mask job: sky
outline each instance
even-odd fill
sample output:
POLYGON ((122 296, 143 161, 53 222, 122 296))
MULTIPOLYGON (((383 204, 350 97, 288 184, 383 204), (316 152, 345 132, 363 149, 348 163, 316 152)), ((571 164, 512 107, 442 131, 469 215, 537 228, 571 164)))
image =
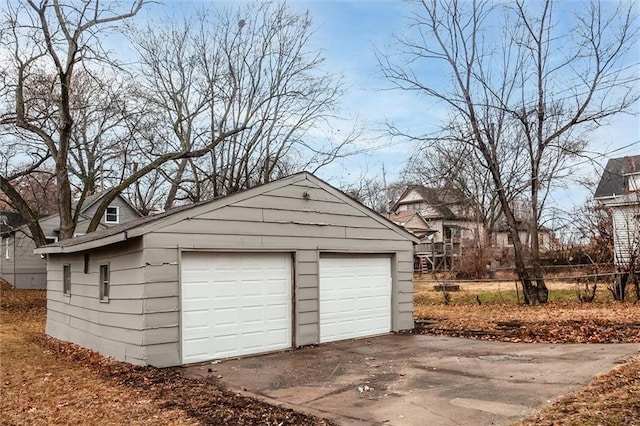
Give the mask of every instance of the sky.
MULTIPOLYGON (((365 128, 364 146, 369 147, 368 152, 335 167, 337 173, 343 172, 345 176, 357 177, 364 171, 374 176, 379 175, 384 164, 387 182, 392 182, 400 179, 402 170, 412 149, 412 142, 392 139, 380 132, 388 121, 405 129, 424 134, 436 130, 440 120, 445 116, 443 110, 434 106, 424 98, 414 97, 400 91, 383 90, 390 86, 380 74, 373 47, 383 50, 393 44, 393 33, 402 33, 406 27, 408 8, 405 2, 393 0, 292 0, 289 4, 294 7, 310 11, 317 29, 315 42, 323 49, 328 67, 344 74, 351 87, 344 100, 345 112, 362 120, 365 128), (355 170, 356 163, 361 170, 355 170)), ((590 136, 593 142, 591 148, 598 164, 584 163, 579 170, 586 176, 600 175, 608 158, 640 154, 640 105, 636 104, 632 113, 617 117, 611 123, 596 130, 590 136)), ((576 183, 569 183, 566 189, 555 191, 551 197, 551 203, 566 209, 582 204, 589 195, 588 191, 576 183)), ((635 51, 636 67, 640 60, 640 46, 635 51)))
MULTIPOLYGON (((402 33, 406 26, 406 15, 410 12, 406 3, 398 0, 289 0, 288 5, 300 11, 309 10, 316 30, 310 49, 321 49, 325 60, 325 69, 333 73, 343 75, 347 89, 342 99, 341 118, 331 125, 346 132, 355 121, 365 130, 356 143, 359 154, 334 163, 316 173, 322 178, 337 186, 353 183, 363 176, 381 177, 383 166, 386 180, 389 184, 402 178, 401 173, 413 148, 412 142, 399 139, 391 139, 384 131, 386 123, 392 123, 405 130, 418 134, 432 133, 445 116, 445 111, 427 100, 401 91, 388 91, 389 84, 381 75, 374 52, 376 48, 384 50, 393 44, 393 33, 402 33)), ((596 165, 589 162, 580 165, 580 173, 589 176, 599 175, 609 158, 640 154, 640 105, 636 104, 632 114, 617 117, 608 125, 600 128, 589 136, 593 142, 591 148, 596 158, 596 165)), ((567 210, 573 206, 582 204, 589 196, 589 191, 577 184, 569 183, 566 189, 555 191, 550 199, 551 203, 567 210)), ((204 5, 212 0, 166 0, 165 7, 175 10, 204 5)), ((640 63, 640 47, 635 52, 635 64, 640 63)), ((430 78, 445 78, 443 75, 430 78)))

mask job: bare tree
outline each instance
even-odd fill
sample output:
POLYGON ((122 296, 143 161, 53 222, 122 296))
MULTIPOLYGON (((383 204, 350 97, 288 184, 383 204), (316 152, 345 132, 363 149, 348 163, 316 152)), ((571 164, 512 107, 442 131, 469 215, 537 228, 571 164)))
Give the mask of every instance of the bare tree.
POLYGON ((124 9, 117 1, 104 5, 98 1, 72 2, 27 0, 16 3, 9 2, 3 13, 3 36, 1 40, 6 53, 4 69, 5 84, 1 93, 4 109, 0 114, 0 124, 6 132, 12 131, 39 148, 30 155, 32 161, 9 173, 0 175, 0 187, 26 220, 37 246, 45 244, 45 237, 37 222, 37 216, 12 184, 16 179, 38 169, 49 157, 54 164, 59 206, 61 239, 72 237, 75 227, 72 206, 72 188, 69 169, 69 155, 74 127, 72 96, 75 75, 78 69, 85 68, 91 63, 109 63, 109 59, 96 38, 99 34, 109 31, 116 23, 135 16, 144 4, 146 0, 137 0, 124 9))
MULTIPOLYGON (((96 230, 109 203, 126 188, 148 173, 171 161, 201 157, 207 154, 218 144, 246 127, 220 128, 210 134, 206 143, 196 147, 179 146, 174 149, 156 151, 142 150, 138 142, 149 132, 149 124, 130 112, 123 116, 117 102, 110 104, 114 99, 104 84, 94 93, 88 92, 85 83, 102 81, 101 76, 122 69, 112 54, 104 50, 100 42, 119 24, 135 16, 147 1, 137 0, 127 6, 117 1, 104 3, 94 0, 82 2, 43 1, 39 3, 27 0, 9 4, 3 15, 1 43, 6 50, 2 73, 5 84, 0 90, 3 109, 0 116, 3 138, 20 141, 21 155, 31 161, 8 168, 0 177, 0 188, 25 219, 37 246, 45 244, 45 237, 38 223, 38 216, 14 187, 20 177, 36 171, 47 162, 55 169, 60 219, 59 239, 72 238, 80 210, 72 207, 72 188, 76 183, 81 193, 80 203, 95 186, 97 155, 105 156, 103 149, 118 147, 115 154, 131 167, 121 167, 116 182, 102 198, 88 226, 88 233, 96 230), (133 147, 136 154, 154 152, 153 156, 131 159, 133 147), (124 135, 113 131, 116 126, 124 135), (114 138, 105 144, 106 136, 114 138), (74 172, 79 181, 73 182, 74 172)), ((144 104, 128 105, 141 112, 144 104)), ((153 146, 153 141, 146 138, 148 145, 153 146)), ((5 151, 7 159, 11 152, 5 151)))
POLYGON ((490 176, 513 240, 516 271, 525 288, 525 299, 529 305, 547 301, 548 294, 540 261, 538 231, 546 199, 553 186, 567 174, 574 159, 583 154, 587 143, 583 135, 609 117, 625 111, 639 99, 632 85, 637 79, 628 55, 637 39, 638 29, 633 4, 594 2, 563 16, 563 25, 558 25, 552 0, 530 2, 516 1, 514 5, 484 1, 460 2, 453 0, 415 1, 407 36, 397 38, 399 57, 380 55, 379 60, 386 77, 400 89, 418 92, 447 106, 451 112, 450 123, 438 138, 423 138, 427 143, 464 144, 475 152, 480 165, 490 176), (527 160, 526 174, 512 182, 526 181, 530 202, 532 264, 526 264, 515 215, 510 200, 509 178, 504 170, 509 168, 500 155, 505 150, 518 150, 527 160), (439 84, 427 78, 424 68, 432 72, 445 73, 450 76, 450 84, 439 84))
POLYGON ((246 128, 215 147, 200 159, 184 158, 164 165, 161 173, 169 184, 164 208, 185 200, 194 201, 213 196, 220 196, 257 185, 302 169, 316 169, 340 156, 353 134, 338 142, 314 143, 308 132, 312 128, 322 127, 335 112, 341 91, 341 78, 321 71, 322 58, 319 53, 308 50, 309 40, 313 34, 309 14, 292 12, 284 3, 255 2, 242 5, 204 10, 181 21, 152 22, 144 28, 132 30, 131 35, 140 57, 139 97, 145 100, 167 124, 159 124, 155 140, 172 149, 192 149, 207 143, 216 134, 229 128, 246 128))
MULTIPOLYGON (((451 187, 460 191, 473 205, 473 214, 476 219, 482 222, 485 234, 482 245, 488 247, 493 245, 495 235, 494 231, 502 216, 501 206, 491 176, 483 165, 483 160, 477 157, 478 152, 466 144, 453 142, 446 144, 442 143, 430 144, 426 146, 418 146, 414 151, 403 172, 404 179, 426 186, 451 187)), ((509 202, 513 205, 514 200, 522 196, 525 186, 521 181, 523 164, 517 150, 507 150, 500 154, 500 163, 506 166, 503 170, 503 177, 506 182, 505 186, 509 202)))

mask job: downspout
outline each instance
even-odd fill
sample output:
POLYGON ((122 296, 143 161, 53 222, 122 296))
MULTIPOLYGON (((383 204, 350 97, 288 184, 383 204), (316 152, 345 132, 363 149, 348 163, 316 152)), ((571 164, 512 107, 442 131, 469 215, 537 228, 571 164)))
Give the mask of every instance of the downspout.
POLYGON ((17 234, 14 230, 13 239, 13 289, 18 288, 17 285, 16 261, 16 238, 17 234))

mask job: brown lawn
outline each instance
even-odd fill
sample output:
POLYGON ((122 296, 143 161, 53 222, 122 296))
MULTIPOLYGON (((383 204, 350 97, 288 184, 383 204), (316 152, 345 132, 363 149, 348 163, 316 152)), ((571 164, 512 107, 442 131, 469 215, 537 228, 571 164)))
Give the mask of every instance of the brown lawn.
POLYGON ((185 379, 177 368, 160 369, 135 367, 127 364, 115 362, 94 352, 46 337, 43 333, 46 309, 45 291, 12 290, 3 282, 0 297, 0 369, 2 376, 0 407, 0 425, 88 424, 175 425, 216 424, 251 425, 328 425, 330 422, 225 391, 214 381, 185 379))
MULTIPOLYGON (((13 291, 3 282, 0 297, 0 369, 2 376, 0 407, 0 425, 64 424, 156 424, 179 425, 201 424, 268 425, 326 425, 330 422, 227 392, 215 381, 183 378, 179 368, 158 369, 137 367, 117 362, 77 346, 46 337, 43 333, 46 308, 44 291, 13 291)), ((417 284, 415 295, 415 318, 425 320, 416 332, 510 341, 579 342, 640 342, 640 304, 612 302, 601 289, 594 303, 580 304, 570 289, 553 290, 551 302, 544 306, 526 307, 515 304, 515 293, 506 287, 482 289, 475 287, 451 294, 449 304, 444 305, 442 293, 433 291, 431 285, 417 284)), ((525 421, 524 425, 640 425, 640 356, 597 378, 586 387, 549 405, 536 415, 525 421)))

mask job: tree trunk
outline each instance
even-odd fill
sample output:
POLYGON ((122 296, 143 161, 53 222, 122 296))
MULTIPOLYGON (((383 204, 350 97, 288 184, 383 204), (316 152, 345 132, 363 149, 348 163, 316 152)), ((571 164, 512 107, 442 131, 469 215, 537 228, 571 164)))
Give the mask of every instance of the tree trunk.
POLYGON ((533 280, 523 281, 525 300, 528 304, 547 303, 548 299, 548 289, 546 286, 544 278, 544 272, 541 265, 539 244, 538 221, 538 181, 537 176, 532 179, 532 184, 531 217, 529 221, 529 230, 531 245, 531 256, 534 278, 533 280), (529 300, 527 301, 527 295, 529 300))
POLYGON ((629 281, 629 273, 624 273, 618 275, 614 284, 610 288, 611 293, 615 300, 620 301, 624 301, 626 293, 626 288, 629 281))

